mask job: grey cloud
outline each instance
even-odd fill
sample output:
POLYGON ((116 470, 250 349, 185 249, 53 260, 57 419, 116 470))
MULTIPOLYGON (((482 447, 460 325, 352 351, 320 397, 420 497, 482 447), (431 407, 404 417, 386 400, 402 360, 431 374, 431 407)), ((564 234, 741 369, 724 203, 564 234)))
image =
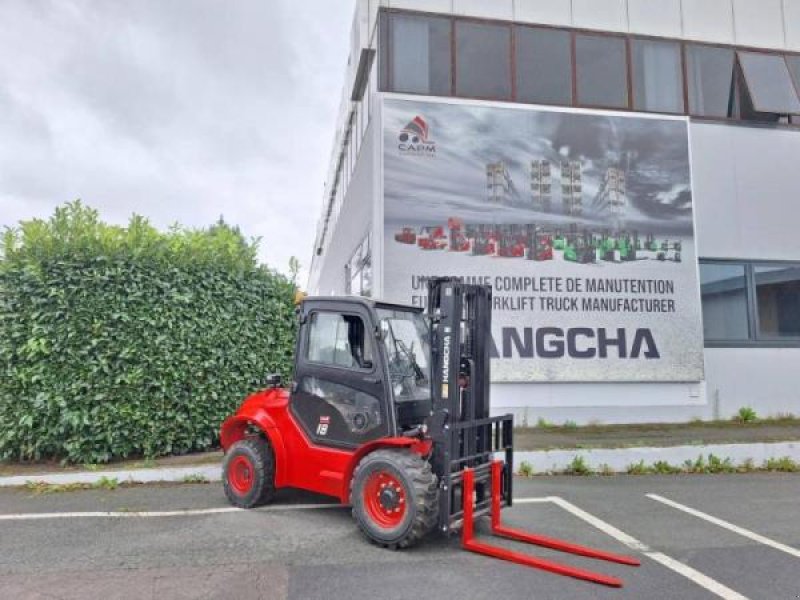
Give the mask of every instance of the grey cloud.
POLYGON ((123 222, 136 211, 163 228, 176 220, 191 226, 209 225, 222 213, 248 235, 263 237, 261 259, 283 270, 292 254, 308 265, 347 56, 353 3, 318 0, 298 4, 289 0, 219 2, 215 0, 138 0, 134 2, 101 2, 89 0, 12 0, 0 3, 0 225, 10 225, 22 219, 47 215, 55 205, 79 196, 113 222, 123 222))

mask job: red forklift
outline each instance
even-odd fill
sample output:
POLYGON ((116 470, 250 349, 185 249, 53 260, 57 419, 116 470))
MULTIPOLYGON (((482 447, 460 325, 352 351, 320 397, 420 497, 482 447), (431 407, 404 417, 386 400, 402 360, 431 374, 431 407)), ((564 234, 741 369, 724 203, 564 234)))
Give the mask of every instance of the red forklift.
POLYGON ((466 550, 614 587, 623 585, 619 579, 494 546, 474 538, 474 518, 490 516, 492 534, 571 553, 629 565, 639 565, 636 559, 600 551, 507 527, 501 523, 501 508, 512 506, 513 416, 489 416, 491 293, 489 286, 467 285, 451 277, 430 280, 427 316, 421 309, 357 297, 308 297, 298 307, 299 322, 293 379, 285 388, 276 374, 268 377, 269 388, 251 395, 222 425, 221 440, 225 453, 223 472, 224 490, 232 505, 247 509, 271 501, 278 488, 297 488, 335 497, 344 505, 350 505, 356 525, 368 540, 390 549, 407 548, 433 533, 449 534, 461 530, 462 545, 466 550))
POLYGON ((470 241, 465 234, 464 225, 463 221, 459 218, 455 217, 450 217, 448 220, 449 238, 449 250, 456 252, 466 252, 470 250, 470 241))
POLYGON ((404 244, 412 245, 416 244, 417 236, 413 228, 409 227, 405 227, 399 232, 395 233, 394 238, 396 242, 404 244))
POLYGON ((534 223, 526 226, 526 236, 527 246, 525 255, 528 260, 539 261, 544 261, 553 260, 553 245, 552 236, 543 234, 534 223))
POLYGON ((448 245, 446 236, 443 227, 439 226, 427 226, 421 228, 420 234, 417 237, 417 244, 420 249, 427 250, 442 250, 446 249, 448 245))

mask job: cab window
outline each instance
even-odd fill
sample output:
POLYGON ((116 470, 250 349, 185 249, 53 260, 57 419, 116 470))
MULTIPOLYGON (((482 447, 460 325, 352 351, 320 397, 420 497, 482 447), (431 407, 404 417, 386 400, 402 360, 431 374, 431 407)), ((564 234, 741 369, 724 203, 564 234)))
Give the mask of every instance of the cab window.
POLYGON ((311 314, 309 328, 309 337, 306 357, 308 361, 347 368, 364 369, 371 369, 373 362, 370 344, 365 333, 364 321, 359 316, 337 313, 315 312, 311 314))

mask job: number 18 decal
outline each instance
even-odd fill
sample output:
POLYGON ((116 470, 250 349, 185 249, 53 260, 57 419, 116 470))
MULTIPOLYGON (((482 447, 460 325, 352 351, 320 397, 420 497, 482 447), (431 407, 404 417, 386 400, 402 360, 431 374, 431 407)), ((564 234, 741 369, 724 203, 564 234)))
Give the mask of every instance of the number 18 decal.
POLYGON ((316 435, 323 436, 327 435, 328 429, 330 422, 330 416, 320 416, 318 425, 316 431, 316 435))

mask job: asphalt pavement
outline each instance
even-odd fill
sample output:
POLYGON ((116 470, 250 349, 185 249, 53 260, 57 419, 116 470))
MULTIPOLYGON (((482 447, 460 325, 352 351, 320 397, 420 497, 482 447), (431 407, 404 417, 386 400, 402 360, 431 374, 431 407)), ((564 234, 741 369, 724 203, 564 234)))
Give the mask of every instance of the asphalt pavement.
POLYGON ((283 492, 272 506, 252 511, 236 511, 228 507, 219 484, 145 486, 37 495, 26 489, 0 489, 0 598, 29 599, 145 598, 318 599, 482 598, 571 600, 576 599, 798 599, 800 588, 800 474, 760 473, 698 476, 545 477, 515 480, 516 506, 504 511, 504 519, 512 526, 639 558, 643 566, 635 568, 555 552, 491 537, 485 524, 479 528, 480 538, 511 549, 619 577, 625 581, 624 589, 608 588, 461 551, 458 539, 434 536, 418 547, 398 552, 377 548, 362 540, 346 508, 335 506, 326 498, 294 492, 283 492))

